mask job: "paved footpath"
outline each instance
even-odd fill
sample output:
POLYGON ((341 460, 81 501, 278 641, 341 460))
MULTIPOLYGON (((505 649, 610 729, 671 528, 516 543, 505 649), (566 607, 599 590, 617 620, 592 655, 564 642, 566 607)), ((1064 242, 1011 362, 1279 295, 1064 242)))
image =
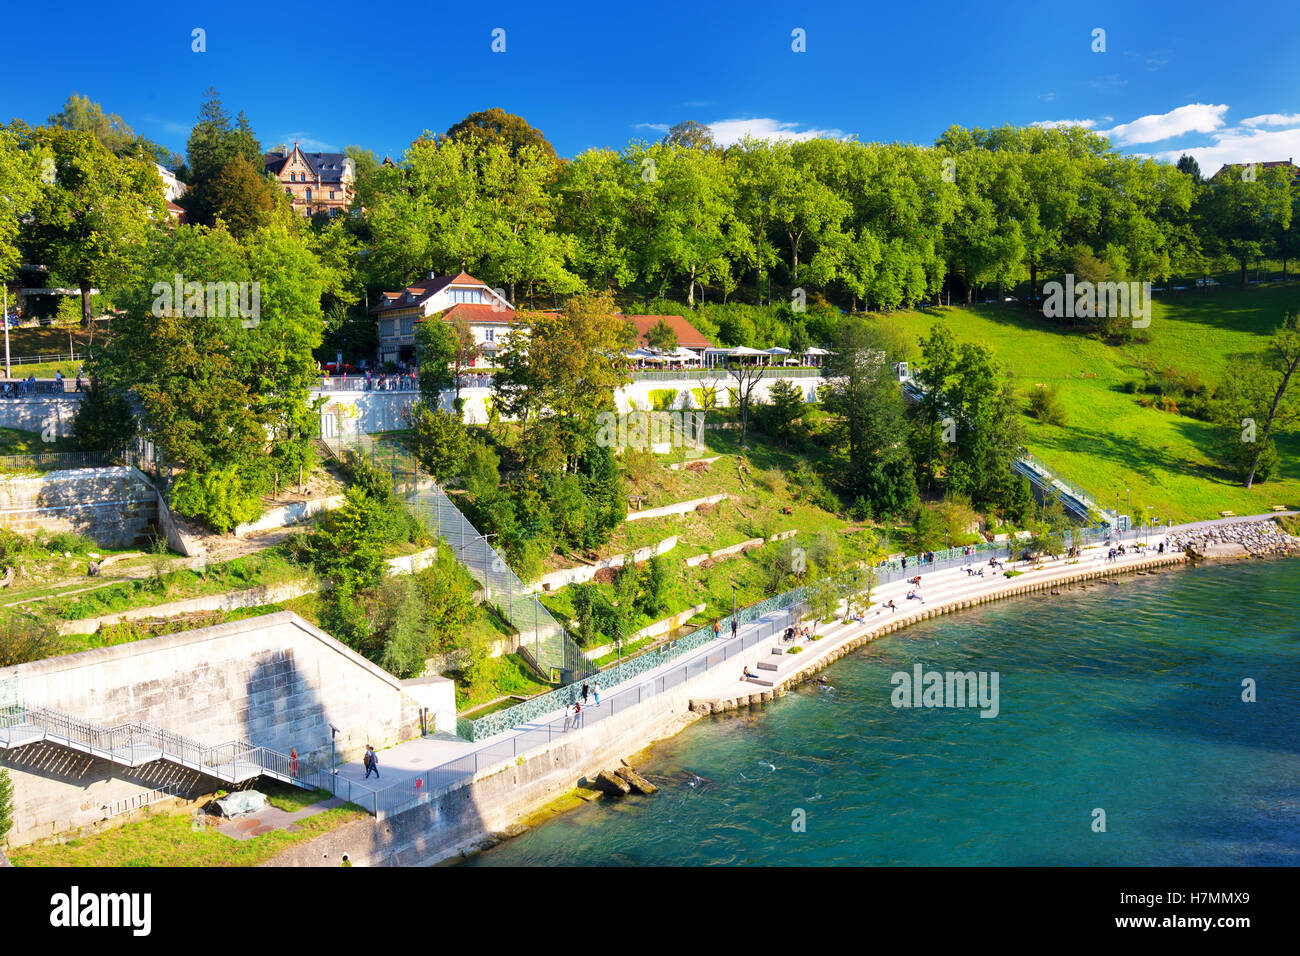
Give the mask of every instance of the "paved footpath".
MULTIPOLYGON (((848 643, 922 608, 928 610, 985 596, 1004 589, 1058 579, 1063 583, 1081 572, 1111 570, 1146 564, 1158 557, 1157 547, 1169 533, 1215 524, 1250 521, 1276 517, 1274 513, 1177 525, 1148 536, 1145 554, 1134 551, 1108 562, 1105 544, 1084 548, 1080 558, 1044 561, 1042 570, 1027 570, 1034 565, 1003 559, 1007 568, 1026 572, 1010 580, 980 556, 972 556, 970 567, 986 571, 983 578, 967 575, 963 566, 934 570, 918 569, 924 605, 905 596, 914 586, 903 580, 880 586, 873 591, 873 606, 864 620, 819 625, 820 641, 804 643, 802 653, 782 656, 773 682, 778 684, 848 643), (893 613, 882 606, 892 599, 898 607, 893 613)), ((430 770, 489 750, 504 760, 510 757, 512 743, 519 753, 573 730, 565 726, 562 709, 481 741, 471 742, 446 732, 409 741, 379 752, 379 778, 366 779, 360 760, 338 767, 339 777, 376 790, 412 780, 430 770)), ((589 710, 592 722, 606 715, 612 698, 621 713, 620 701, 633 697, 638 689, 689 664, 709 663, 707 671, 691 680, 692 699, 731 698, 772 689, 770 685, 742 680, 744 667, 760 675, 759 662, 779 660, 771 651, 781 639, 779 632, 723 659, 722 646, 731 644, 728 635, 663 664, 615 688, 602 689, 602 704, 589 710)), ((767 631, 787 613, 780 610, 739 628, 742 640, 767 631)), ((432 790, 440 785, 436 772, 427 783, 432 790)))

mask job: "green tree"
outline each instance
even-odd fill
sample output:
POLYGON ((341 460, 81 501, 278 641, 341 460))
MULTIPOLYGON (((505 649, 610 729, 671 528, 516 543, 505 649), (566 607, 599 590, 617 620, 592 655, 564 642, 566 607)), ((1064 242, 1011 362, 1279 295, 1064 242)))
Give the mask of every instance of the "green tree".
POLYGON ((640 583, 641 591, 638 606, 643 613, 652 618, 656 618, 668 609, 668 574, 662 556, 654 555, 646 562, 640 583))
POLYGON ((379 584, 385 573, 385 547, 393 538, 394 519, 379 500, 357 485, 348 487, 342 507, 323 515, 315 530, 307 539, 307 550, 318 573, 334 588, 346 594, 353 595, 379 584))
POLYGON ((22 258, 18 243, 21 224, 36 203, 41 190, 40 176, 42 156, 25 141, 25 137, 17 130, 0 128, 0 282, 8 282, 22 258))
POLYGON ((1288 315, 1271 338, 1267 352, 1260 360, 1241 363, 1224 383, 1218 411, 1219 431, 1218 453, 1221 460, 1238 470, 1248 490, 1257 478, 1264 480, 1274 469, 1279 458, 1272 437, 1274 432, 1300 422, 1300 404, 1289 398, 1288 391, 1291 380, 1300 364, 1300 327, 1295 316, 1288 315))
POLYGON ((662 318, 646 332, 646 342, 649 347, 668 352, 676 351, 678 344, 678 338, 676 333, 666 320, 662 318))
POLYGON ((509 113, 497 106, 486 110, 473 112, 447 130, 446 139, 464 142, 478 148, 494 145, 504 146, 512 156, 527 148, 533 148, 552 159, 556 158, 556 152, 540 130, 533 127, 520 116, 509 113))
POLYGON ((676 124, 666 133, 663 142, 668 145, 682 147, 705 150, 717 148, 710 128, 695 121, 685 121, 676 124))
POLYGON ((779 379, 773 383, 769 393, 769 402, 764 411, 770 433, 780 438, 783 444, 788 444, 792 429, 805 415, 807 408, 799 387, 790 379, 779 379))
POLYGON ((44 126, 29 134, 31 148, 52 162, 53 182, 45 182, 33 209, 27 236, 34 260, 47 265, 52 273, 73 282, 81 292, 83 324, 91 327, 91 289, 120 281, 133 273, 137 254, 149 233, 166 219, 162 183, 151 162, 116 157, 89 133, 44 126))
POLYGON ((441 482, 451 481, 461 474, 469 451, 470 441, 468 431, 459 414, 435 409, 421 399, 410 410, 411 447, 421 465, 441 482))
POLYGON ((456 378, 452 370, 457 350, 456 334, 451 327, 438 316, 426 316, 415 324, 415 346, 416 360, 419 367, 419 386, 422 402, 434 409, 438 408, 441 393, 456 384, 456 378))
POLYGON ((906 424, 902 401, 882 336, 860 319, 843 323, 827 365, 827 380, 822 391, 822 404, 833 417, 828 437, 840 464, 840 484, 849 499, 865 498, 877 514, 897 514, 910 507, 916 496, 915 480, 906 439, 906 424))
POLYGON ((494 389, 504 414, 516 416, 527 430, 530 422, 537 422, 536 439, 529 451, 535 459, 572 472, 577 466, 577 459, 598 437, 594 426, 598 413, 614 410, 614 391, 630 380, 624 356, 635 328, 617 311, 612 294, 607 293, 584 293, 571 298, 562 313, 540 313, 518 317, 501 357, 502 371, 494 377, 494 389))

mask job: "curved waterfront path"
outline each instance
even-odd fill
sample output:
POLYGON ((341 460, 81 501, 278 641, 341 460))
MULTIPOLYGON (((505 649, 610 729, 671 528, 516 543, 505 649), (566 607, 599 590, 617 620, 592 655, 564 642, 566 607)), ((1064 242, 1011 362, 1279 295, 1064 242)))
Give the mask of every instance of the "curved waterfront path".
MULTIPOLYGON (((973 557, 971 567, 986 569, 984 578, 968 576, 962 567, 918 571, 925 603, 905 598, 912 586, 901 580, 873 590, 873 606, 862 621, 819 625, 820 641, 803 644, 800 654, 772 654, 788 618, 787 611, 776 611, 742 627, 738 639, 722 638, 664 664, 616 688, 604 688, 600 704, 584 709, 586 727, 677 684, 677 676, 689 676, 693 710, 714 711, 763 702, 863 643, 898 628, 951 610, 1105 575, 1145 571, 1159 565, 1179 565, 1185 560, 1182 553, 1157 554, 1157 546, 1171 533, 1222 524, 1256 521, 1276 517, 1271 514, 1189 523, 1160 531, 1146 538, 1148 546, 1144 554, 1134 552, 1108 561, 1105 545, 1084 548, 1080 558, 1050 560, 1037 565, 1006 561, 1007 568, 1025 572, 1010 579, 987 565, 987 560, 973 557), (769 679, 763 684, 740 679, 744 667, 769 679), (779 661, 776 673, 758 670, 759 661, 779 661), (893 599, 898 609, 892 613, 882 605, 893 599)), ((369 809, 393 812, 465 783, 479 775, 583 730, 567 726, 563 712, 559 710, 482 741, 470 742, 450 734, 429 735, 380 752, 380 779, 367 781, 360 761, 339 766, 340 796, 348 796, 369 809)), ((639 750, 645 741, 628 740, 628 752, 639 750)))

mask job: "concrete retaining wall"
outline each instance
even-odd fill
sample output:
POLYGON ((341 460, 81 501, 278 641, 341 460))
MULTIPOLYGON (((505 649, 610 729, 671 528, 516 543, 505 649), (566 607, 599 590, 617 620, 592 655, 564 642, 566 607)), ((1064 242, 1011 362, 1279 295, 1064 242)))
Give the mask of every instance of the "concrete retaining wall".
POLYGON ((629 522, 639 520, 684 514, 697 510, 702 505, 716 504, 729 498, 727 493, 721 493, 716 495, 685 501, 639 511, 629 512, 625 520, 629 522))
POLYGON ((103 548, 127 548, 145 537, 157 518, 156 493, 145 475, 132 466, 58 470, 39 475, 17 475, 0 477, 0 526, 22 533, 71 531, 87 536, 103 548))
MULTIPOLYGON (((0 669, 0 681, 17 676, 28 704, 48 706, 105 726, 137 720, 214 745, 240 738, 286 753, 296 746, 305 767, 329 761, 331 723, 340 729, 337 744, 340 759, 351 759, 369 742, 381 748, 419 734, 420 704, 404 691, 401 682, 293 613, 281 613, 0 669)), ((132 770, 53 745, 38 744, 0 753, 0 765, 9 769, 15 788, 15 825, 8 842, 14 846, 101 821, 103 805, 174 782, 190 793, 211 789, 213 782, 162 761, 132 770)))
POLYGON ((233 531, 234 537, 242 537, 255 532, 274 529, 300 523, 321 512, 340 508, 344 502, 344 495, 336 495, 331 497, 311 499, 286 505, 268 510, 256 520, 239 525, 233 531))
MULTIPOLYGON (((697 614, 701 613, 707 605, 701 604, 684 610, 646 626, 628 636, 628 643, 648 637, 655 637, 669 633, 683 625, 697 614)), ((610 643, 582 652, 586 658, 593 661, 616 650, 618 644, 610 643)))
POLYGON ((1130 573, 1144 573, 1153 568, 1183 564, 1187 559, 1181 554, 1174 553, 1157 556, 1143 562, 1089 571, 1059 571, 1047 577, 1020 584, 1011 583, 997 590, 972 597, 953 599, 919 611, 894 615, 846 641, 835 643, 825 650, 814 647, 810 655, 813 659, 801 669, 767 688, 734 698, 691 700, 691 709, 700 714, 720 713, 768 702, 785 693, 789 687, 802 682, 859 647, 889 633, 922 621, 1007 598, 1056 589, 1063 585, 1130 573))
MULTIPOLYGON (((622 567, 627 561, 628 555, 624 553, 603 559, 590 565, 583 565, 562 569, 544 574, 529 590, 554 591, 570 584, 590 582, 601 569, 622 567)), ((639 549, 632 553, 634 563, 640 563, 648 560, 654 556, 665 554, 676 546, 678 540, 676 536, 671 536, 662 540, 657 544, 639 549)))
POLYGON ((344 852, 358 866, 406 866, 431 864, 477 844, 489 834, 508 829, 519 819, 573 788, 581 780, 617 764, 620 758, 674 733, 695 717, 689 711, 689 696, 684 686, 660 695, 569 736, 493 768, 486 768, 469 784, 440 794, 418 808, 380 820, 361 819, 287 850, 263 865, 272 866, 339 866, 344 852))
POLYGON ((77 392, 61 396, 36 396, 7 399, 0 399, 0 426, 32 432, 49 434, 53 437, 70 437, 72 433, 72 423, 81 402, 81 395, 77 392))

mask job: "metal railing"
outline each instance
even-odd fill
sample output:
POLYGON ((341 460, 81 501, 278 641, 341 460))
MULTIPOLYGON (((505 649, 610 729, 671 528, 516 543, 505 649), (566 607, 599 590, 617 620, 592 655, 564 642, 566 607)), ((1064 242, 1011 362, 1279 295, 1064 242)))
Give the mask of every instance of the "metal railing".
POLYGON ((102 807, 105 819, 137 810, 169 798, 181 796, 184 788, 179 784, 171 783, 158 788, 118 800, 102 807))
POLYGON ((456 507, 442 490, 435 485, 426 489, 417 489, 407 500, 413 514, 453 549, 457 559, 484 589, 486 600, 496 606, 520 634, 519 648, 545 676, 558 671, 562 683, 569 683, 594 673, 595 669, 559 622, 555 620, 522 580, 512 571, 504 559, 456 507))
POLYGON ((519 650, 545 676, 557 675, 561 683, 569 683, 594 673, 595 669, 561 624, 557 622, 502 557, 427 474, 422 482, 418 460, 401 444, 364 435, 347 435, 325 440, 337 457, 351 451, 380 471, 389 473, 396 491, 404 496, 413 515, 452 549, 457 560, 484 589, 485 600, 495 605, 520 634, 519 650))
MULTIPOLYGON (((428 802, 440 793, 466 783, 483 773, 518 760, 523 754, 622 713, 736 658, 784 629, 796 620, 800 609, 795 604, 769 610, 751 619, 755 626, 736 637, 707 638, 670 656, 681 656, 692 650, 704 650, 667 672, 642 681, 633 679, 664 662, 656 659, 642 664, 639 673, 624 676, 616 686, 609 670, 598 675, 602 681, 610 680, 610 690, 600 692, 598 704, 584 705, 579 718, 566 720, 562 715, 518 727, 520 732, 380 789, 372 790, 357 782, 339 779, 340 795, 370 810, 378 817, 400 813, 428 802)), ((545 696, 550 709, 537 714, 538 718, 579 700, 579 688, 572 686, 545 696)), ((784 595, 742 610, 741 615, 752 613, 784 595)), ((485 723, 500 715, 490 715, 477 723, 485 723)), ((522 705, 499 714, 517 713, 522 705)))
MULTIPOLYGON (((715 367, 706 366, 678 369, 637 369, 630 372, 633 381, 690 381, 695 383, 712 378, 727 380, 733 378, 728 369, 721 366, 715 367)), ((814 378, 823 376, 824 372, 821 368, 769 366, 763 368, 760 378, 814 378)))
POLYGON ((161 760, 203 773, 228 783, 240 783, 265 775, 305 788, 328 787, 329 773, 319 770, 304 770, 297 759, 243 740, 234 740, 213 746, 206 746, 192 738, 140 722, 133 721, 111 726, 103 726, 45 706, 32 706, 10 691, 0 705, 0 749, 9 749, 43 741, 58 745, 124 766, 134 767, 161 760))

